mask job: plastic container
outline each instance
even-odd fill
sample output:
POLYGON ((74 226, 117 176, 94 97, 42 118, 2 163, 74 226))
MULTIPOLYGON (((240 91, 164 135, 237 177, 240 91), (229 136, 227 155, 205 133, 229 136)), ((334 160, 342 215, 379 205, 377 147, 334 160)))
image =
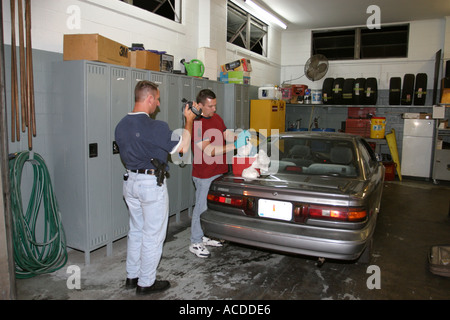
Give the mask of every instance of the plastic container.
POLYGON ((292 85, 293 95, 302 96, 304 96, 305 90, 309 87, 306 85, 298 85, 294 84, 292 85))
POLYGON ((395 174, 396 166, 394 162, 383 162, 383 164, 385 168, 385 181, 394 181, 395 179, 395 174))
POLYGON ((291 100, 292 98, 292 88, 290 87, 282 87, 284 88, 280 88, 281 96, 282 99, 285 100, 291 100))
POLYGON ((370 138, 375 139, 383 139, 385 136, 385 130, 386 118, 384 117, 372 117, 371 119, 371 123, 370 138))
POLYGON ((242 171, 247 168, 251 166, 251 164, 255 161, 256 157, 257 156, 251 157, 247 157, 233 156, 232 161, 232 170, 234 175, 237 176, 242 176, 242 171))
POLYGON ((262 100, 266 99, 271 100, 276 100, 278 96, 278 91, 276 87, 260 87, 258 90, 258 99, 262 100))
POLYGON ((316 89, 311 89, 311 96, 312 104, 321 104, 322 102, 322 90, 316 89))

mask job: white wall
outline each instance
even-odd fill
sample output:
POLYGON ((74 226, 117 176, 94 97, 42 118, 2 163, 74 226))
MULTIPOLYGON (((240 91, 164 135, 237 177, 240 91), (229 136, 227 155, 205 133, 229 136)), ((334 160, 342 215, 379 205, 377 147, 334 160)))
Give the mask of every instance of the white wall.
POLYGON ((423 72, 428 74, 429 87, 432 85, 434 76, 435 55, 438 50, 444 49, 445 31, 446 24, 444 19, 437 20, 410 21, 409 46, 409 53, 408 58, 396 59, 375 59, 355 61, 329 61, 329 69, 325 77, 319 81, 313 82, 304 77, 294 80, 304 74, 304 66, 311 54, 311 30, 289 31, 282 32, 282 45, 283 49, 281 59, 281 81, 287 81, 292 84, 305 84, 313 88, 321 89, 324 78, 329 77, 333 78, 340 77, 349 78, 366 77, 374 77, 379 79, 378 89, 389 89, 389 79, 395 76, 399 76, 403 78, 403 74, 410 73, 415 74, 423 72))
MULTIPOLYGON (((174 55, 176 60, 195 58, 198 39, 197 0, 190 0, 183 13, 184 21, 181 25, 169 20, 116 0, 41 0, 32 2, 32 32, 33 48, 54 52, 63 53, 63 35, 77 33, 97 33, 130 47, 132 43, 143 43, 147 49, 153 49, 167 52, 174 55)), ((10 10, 9 1, 3 1, 4 23, 4 37, 7 44, 11 44, 10 20, 10 10)))
MULTIPOLYGON (((268 41, 268 56, 265 58, 226 42, 226 0, 209 0, 209 8, 204 10, 205 0, 185 0, 182 14, 183 23, 179 24, 159 16, 131 6, 117 0, 40 0, 32 2, 32 26, 33 48, 47 51, 63 53, 63 35, 71 33, 97 33, 129 46, 133 43, 143 43, 147 49, 166 51, 174 56, 176 69, 183 68, 179 62, 183 58, 187 60, 197 58, 197 48, 209 43, 211 48, 217 49, 219 65, 241 58, 249 58, 252 63, 251 83, 255 85, 276 84, 302 76, 305 63, 310 56, 311 46, 311 30, 283 31, 276 27, 269 28, 268 41), (209 26, 209 30, 204 30, 204 26, 209 26)), ((446 19, 436 20, 412 21, 410 32, 409 57, 405 59, 393 59, 331 62, 327 77, 367 77, 372 76, 380 79, 379 89, 387 89, 390 77, 410 73, 427 72, 430 80, 434 75, 434 53, 443 48, 446 35, 446 19)), ((8 1, 3 1, 4 37, 6 45, 11 43, 10 9, 8 1)), ((305 77, 290 83, 304 83, 313 87, 321 88, 323 80, 312 83, 305 77)))
MULTIPOLYGON (((218 66, 240 58, 248 58, 252 60, 254 70, 251 75, 253 84, 259 85, 265 83, 269 78, 272 83, 279 83, 281 51, 281 30, 270 31, 269 57, 260 59, 246 50, 227 49, 226 32, 227 10, 227 0, 193 0, 183 1, 182 25, 116 0, 40 0, 32 2, 32 34, 33 48, 47 51, 63 53, 63 35, 77 33, 98 33, 113 40, 128 46, 134 43, 143 43, 146 49, 154 49, 174 55, 175 69, 181 69, 180 60, 184 58, 188 61, 197 58, 197 48, 209 43, 210 47, 216 49, 218 53, 218 66), (205 26, 209 26, 209 30, 204 30, 205 26), (205 8, 205 1, 209 8, 205 8)), ((4 23, 4 38, 6 44, 11 44, 11 28, 10 1, 3 1, 4 23)), ((17 42, 18 45, 18 30, 16 26, 17 42)))

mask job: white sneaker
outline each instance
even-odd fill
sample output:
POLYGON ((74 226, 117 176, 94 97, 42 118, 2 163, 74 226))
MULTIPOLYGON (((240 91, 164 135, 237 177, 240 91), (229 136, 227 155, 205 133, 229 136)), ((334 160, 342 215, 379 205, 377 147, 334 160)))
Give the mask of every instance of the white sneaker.
POLYGON ((223 246, 222 242, 215 240, 209 238, 204 236, 202 239, 204 245, 206 246, 221 247, 223 246))
POLYGON ((189 250, 198 257, 203 258, 208 258, 210 255, 210 253, 204 245, 203 243, 196 243, 190 245, 189 250))

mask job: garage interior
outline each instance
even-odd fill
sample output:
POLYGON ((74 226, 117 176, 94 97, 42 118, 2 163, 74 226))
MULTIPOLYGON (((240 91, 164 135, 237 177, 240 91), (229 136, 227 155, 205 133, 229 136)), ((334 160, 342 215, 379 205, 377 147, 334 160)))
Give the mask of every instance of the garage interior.
MULTIPOLYGON (((133 1, 89 0, 44 0, 30 4, 28 21, 32 23, 27 61, 32 61, 34 115, 25 131, 14 125, 12 103, 23 84, 13 87, 14 77, 20 79, 21 47, 17 15, 12 20, 12 1, 2 1, 3 67, 1 166, 2 186, 0 233, 0 298, 7 300, 360 300, 446 300, 450 298, 450 278, 430 271, 430 249, 435 246, 450 246, 450 153, 449 142, 450 95, 450 3, 446 1, 370 1, 347 0, 331 4, 327 1, 264 0, 254 1, 232 0, 151 1, 180 8, 171 20, 133 5, 133 1), (172 288, 163 293, 142 297, 124 288, 127 226, 128 218, 121 194, 124 168, 110 140, 115 124, 132 107, 134 82, 144 78, 158 83, 161 89, 161 110, 155 117, 167 122, 172 130, 181 127, 181 98, 193 99, 200 88, 211 88, 218 95, 218 111, 228 128, 251 128, 252 101, 285 100, 281 131, 318 129, 349 132, 351 120, 363 121, 369 130, 362 133, 393 171, 385 182, 370 264, 327 260, 322 265, 316 258, 268 251, 226 242, 222 248, 213 248, 209 259, 198 259, 189 252, 190 217, 193 204, 194 187, 188 170, 171 163, 169 228, 157 277, 169 280, 172 288), (14 268, 12 211, 15 207, 10 200, 10 187, 17 182, 10 179, 8 157, 12 154, 23 154, 28 160, 21 173, 24 209, 31 200, 29 195, 34 183, 33 165, 43 156, 60 208, 67 239, 68 260, 63 266, 51 272, 30 277, 16 277, 14 268), (382 58, 328 58, 326 74, 315 81, 306 76, 308 60, 315 54, 313 35, 351 30, 359 34, 364 27, 378 23, 383 27, 408 26, 405 56, 382 58), (157 51, 166 64, 157 64, 157 70, 97 59, 67 59, 66 35, 85 35, 97 34, 130 48, 134 45, 157 51), (278 87, 305 86, 313 92, 322 91, 326 78, 353 78, 376 79, 377 95, 375 103, 355 103, 331 104, 306 102, 305 93, 275 96, 278 87), (232 35, 226 20, 231 18, 228 4, 249 13, 263 23, 265 31, 259 54, 228 41, 243 37, 235 28, 232 35), (391 78, 400 78, 404 85, 408 75, 427 75, 423 102, 416 104, 391 103, 391 78), (432 134, 425 140, 409 136, 405 128, 408 118, 423 120, 433 124, 432 134), (395 133, 395 150, 384 137, 371 138, 369 113, 385 120, 385 133, 395 133), (234 83, 221 69, 237 61, 251 63, 251 71, 234 70, 240 78, 234 83), (250 3, 256 4, 286 23, 286 28, 277 25, 261 15, 250 3), (203 76, 188 75, 194 59, 202 60, 205 66, 203 76), (411 152, 424 149, 406 158, 411 142, 420 141, 411 152), (81 274, 79 283, 73 276, 81 274)), ((43 226, 39 218, 36 229, 43 226)))

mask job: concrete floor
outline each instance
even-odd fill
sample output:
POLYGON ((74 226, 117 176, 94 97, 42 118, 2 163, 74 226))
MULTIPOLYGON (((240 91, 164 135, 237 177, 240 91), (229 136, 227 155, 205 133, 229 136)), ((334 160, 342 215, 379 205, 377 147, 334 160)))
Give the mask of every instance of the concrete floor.
POLYGON ((253 300, 300 300, 304 299, 321 300, 402 300, 406 299, 431 300, 450 299, 450 278, 436 275, 429 271, 427 258, 430 247, 435 245, 450 244, 450 183, 442 182, 438 185, 425 181, 403 179, 403 182, 395 181, 385 183, 381 209, 374 238, 374 247, 371 265, 333 261, 327 261, 321 268, 316 267, 316 258, 283 254, 227 243, 221 248, 211 248, 212 257, 208 259, 199 259, 189 252, 190 221, 185 211, 182 215, 182 221, 177 224, 172 216, 162 258, 156 277, 171 281, 171 288, 165 292, 142 297, 135 295, 135 291, 124 289, 126 249, 126 238, 113 243, 113 256, 106 257, 106 248, 98 249, 91 254, 91 265, 84 266, 84 253, 70 250, 68 264, 54 273, 23 280, 16 280, 17 298, 21 300, 45 300, 49 299, 66 300, 93 299, 112 300, 220 300, 224 299, 253 300), (67 289, 68 278, 73 273, 67 272, 70 265, 79 266, 81 273, 81 289, 67 289))

